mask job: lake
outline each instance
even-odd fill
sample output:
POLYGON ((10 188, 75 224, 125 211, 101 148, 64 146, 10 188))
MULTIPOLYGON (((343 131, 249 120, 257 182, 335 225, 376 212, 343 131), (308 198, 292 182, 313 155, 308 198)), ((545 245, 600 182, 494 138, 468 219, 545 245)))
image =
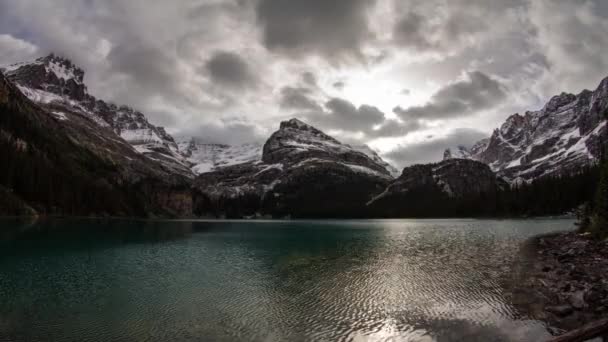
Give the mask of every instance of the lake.
POLYGON ((31 222, 3 219, 0 223, 0 341, 462 341, 536 341, 548 336, 547 329, 542 323, 528 319, 508 304, 506 291, 518 252, 524 241, 535 235, 574 228, 573 221, 563 219, 508 220, 473 220, 455 219, 433 220, 281 221, 175 221, 60 219, 31 222))

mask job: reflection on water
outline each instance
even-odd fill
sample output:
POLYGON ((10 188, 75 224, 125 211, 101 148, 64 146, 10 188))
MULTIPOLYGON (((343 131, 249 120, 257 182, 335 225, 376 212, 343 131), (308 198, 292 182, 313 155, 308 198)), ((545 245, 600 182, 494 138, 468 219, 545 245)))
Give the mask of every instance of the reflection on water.
POLYGON ((283 341, 288 340, 369 341, 535 341, 548 336, 543 325, 519 315, 506 301, 504 286, 510 275, 512 263, 522 242, 532 235, 572 228, 571 220, 490 221, 486 220, 417 220, 238 222, 92 220, 53 220, 35 223, 4 220, 0 225, 0 341, 45 340, 59 341, 206 340, 283 341))

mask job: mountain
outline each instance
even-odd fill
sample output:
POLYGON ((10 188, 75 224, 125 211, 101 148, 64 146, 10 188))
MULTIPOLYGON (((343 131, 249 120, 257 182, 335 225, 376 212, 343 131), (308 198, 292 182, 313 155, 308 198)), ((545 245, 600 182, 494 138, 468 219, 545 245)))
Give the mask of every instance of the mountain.
MULTIPOLYGON (((89 118, 100 126, 109 128, 134 147, 137 151, 151 159, 162 164, 173 173, 179 173, 187 177, 215 170, 220 167, 229 166, 261 159, 263 145, 255 143, 235 145, 209 143, 200 138, 187 137, 176 140, 161 127, 151 124, 144 114, 129 107, 112 104, 96 98, 89 93, 84 81, 85 72, 67 59, 52 54, 32 61, 14 64, 1 69, 9 80, 17 85, 23 94, 36 103, 54 108, 54 115, 61 116, 67 111, 78 113, 89 118)), ((364 145, 354 148, 366 154, 377 162, 382 164, 397 176, 398 171, 380 158, 376 152, 364 145)))
POLYGON ((468 159, 448 159, 439 163, 414 165, 405 168, 400 177, 391 182, 383 192, 373 197, 367 204, 374 213, 387 217, 427 216, 446 215, 459 216, 466 215, 467 210, 473 213, 477 213, 478 201, 485 199, 492 201, 498 192, 509 187, 505 180, 495 175, 486 164, 468 159))
POLYGON ((67 112, 78 114, 91 120, 101 127, 109 128, 117 135, 129 143, 140 153, 155 161, 160 163, 172 173, 177 173, 190 178, 194 176, 188 164, 179 152, 177 144, 171 136, 165 132, 164 128, 152 125, 142 113, 126 106, 120 106, 100 100, 89 94, 84 81, 85 72, 67 59, 52 54, 32 61, 15 64, 1 69, 9 80, 18 86, 20 91, 32 101, 40 105, 50 108, 54 115, 61 117, 67 112))
MULTIPOLYGON (((4 162, 0 172, 0 215, 36 214, 138 216, 190 216, 192 212, 191 182, 189 178, 168 168, 162 163, 154 161, 134 150, 132 146, 117 135, 109 125, 102 125, 88 112, 66 106, 64 101, 73 101, 47 91, 56 83, 65 89, 82 89, 78 71, 74 70, 76 78, 50 83, 46 81, 39 83, 42 88, 32 88, 15 85, 0 73, 0 159, 4 162), (33 102, 21 91, 30 91, 59 100, 33 102)), ((50 68, 47 74, 38 73, 42 79, 53 78, 58 67, 41 64, 37 68, 50 68)), ((68 75, 64 69, 60 76, 68 75)), ((21 65, 17 70, 25 71, 21 65)), ((25 75, 19 72, 13 75, 25 75)))
POLYGON ((490 137, 479 142, 469 149, 462 147, 446 150, 444 158, 466 158, 480 161, 489 165, 492 169, 510 180, 522 180, 529 181, 543 176, 575 172, 582 167, 597 162, 607 138, 606 118, 608 114, 608 79, 606 77, 594 91, 585 90, 576 95, 565 93, 555 96, 539 111, 527 111, 523 115, 515 114, 509 117, 490 137))
POLYGON ((239 217, 266 215, 277 217, 364 217, 367 213, 365 205, 371 198, 373 194, 381 192, 392 179, 391 173, 384 166, 351 146, 342 143, 319 130, 295 118, 280 124, 280 128, 264 144, 261 160, 220 168, 214 171, 202 174, 196 179, 194 199, 195 213, 202 216, 239 217))
POLYGON ((465 159, 450 159, 436 164, 416 165, 405 168, 398 178, 393 178, 390 167, 373 153, 368 157, 369 148, 352 147, 297 119, 292 119, 281 123, 279 128, 264 144, 261 160, 221 168, 199 175, 195 181, 194 212, 201 216, 240 218, 265 216, 307 218, 330 217, 394 217, 447 215, 460 216, 464 213, 479 214, 479 201, 490 202, 495 200, 497 192, 509 188, 508 183, 498 176, 484 163, 465 159))
POLYGON ((188 137, 177 140, 178 148, 181 154, 191 166, 192 171, 197 175, 203 173, 213 171, 219 168, 244 163, 261 160, 263 145, 254 143, 235 145, 208 143, 198 138, 188 137))

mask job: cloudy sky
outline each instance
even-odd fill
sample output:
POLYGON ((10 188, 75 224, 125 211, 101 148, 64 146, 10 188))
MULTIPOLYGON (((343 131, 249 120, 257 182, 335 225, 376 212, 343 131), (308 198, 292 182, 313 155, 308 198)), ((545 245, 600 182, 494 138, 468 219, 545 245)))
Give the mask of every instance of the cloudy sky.
POLYGON ((440 159, 445 147, 471 143, 491 133, 509 114, 538 109, 554 94, 594 88, 608 72, 608 1, 597 0, 182 0, 175 2, 155 0, 0 0, 0 64, 9 64, 53 52, 71 59, 87 71, 85 81, 93 95, 142 110, 154 124, 166 126, 174 135, 195 135, 212 142, 239 143, 265 139, 283 119, 298 117, 349 143, 367 143, 398 166, 440 159))

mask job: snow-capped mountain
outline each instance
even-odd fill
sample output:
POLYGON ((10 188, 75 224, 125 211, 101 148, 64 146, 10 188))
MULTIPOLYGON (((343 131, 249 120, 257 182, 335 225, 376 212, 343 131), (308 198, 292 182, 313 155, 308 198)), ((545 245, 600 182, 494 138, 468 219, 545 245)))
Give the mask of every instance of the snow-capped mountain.
POLYGON ((368 155, 349 145, 340 143, 339 141, 317 129, 297 119, 290 119, 292 120, 282 122, 279 130, 272 134, 264 146, 262 160, 266 163, 271 164, 288 160, 292 163, 297 162, 305 163, 311 160, 325 158, 334 160, 359 171, 375 173, 391 178, 390 173, 384 165, 378 163, 369 157, 368 155))
POLYGON ((200 215, 239 217, 262 214, 278 217, 291 216, 299 217, 322 216, 336 217, 365 215, 365 202, 370 200, 372 195, 382 191, 392 179, 390 172, 384 166, 356 149, 339 141, 317 129, 297 119, 281 122, 279 129, 264 144, 261 160, 216 169, 215 171, 201 174, 196 181, 195 212, 200 215))
POLYGON ((472 146, 468 147, 463 145, 459 145, 451 148, 447 148, 444 152, 444 160, 451 159, 473 159, 472 156, 476 155, 482 151, 487 147, 490 138, 486 138, 479 141, 472 146))
MULTIPOLYGON (((32 61, 10 65, 1 69, 8 79, 17 85, 23 94, 36 103, 53 107, 52 115, 67 121, 66 112, 76 113, 103 127, 111 129, 123 139, 133 146, 135 150, 151 159, 161 163, 175 172, 190 176, 212 171, 222 167, 261 160, 263 145, 258 143, 231 145, 209 143, 200 138, 180 138, 178 142, 161 127, 155 126, 148 121, 144 114, 129 107, 116 105, 96 98, 89 93, 84 80, 85 72, 67 59, 52 54, 32 61)), ((399 171, 382 160, 375 151, 366 146, 357 146, 352 148, 365 154, 388 170, 396 177, 399 171)))
POLYGON ((512 115, 487 139, 482 140, 470 148, 460 147, 456 150, 451 148, 445 151, 445 159, 454 158, 468 158, 486 163, 496 172, 511 180, 529 180, 547 175, 576 171, 580 167, 594 163, 598 160, 602 147, 605 143, 608 133, 606 126, 606 117, 608 113, 608 78, 603 80, 595 91, 584 90, 577 95, 564 93, 553 97, 541 110, 512 115))
POLYGON ((192 166, 191 167, 193 171, 196 175, 216 170, 218 168, 261 160, 263 145, 254 143, 236 145, 232 145, 208 143, 198 138, 182 138, 177 140, 178 148, 180 152, 192 166))
MULTIPOLYGON (((191 178, 145 156, 116 134, 109 124, 100 125, 76 107, 76 101, 46 91, 51 87, 83 89, 79 79, 71 78, 54 83, 41 83, 45 88, 31 88, 11 82, 0 72, 0 147, 3 165, 0 186, 0 209, 2 215, 37 214, 139 216, 155 215, 189 217, 192 213, 191 178), (31 93, 57 96, 58 100, 34 103, 31 99, 31 93), (30 91, 30 98, 26 97, 23 90, 30 91), (66 101, 74 101, 73 107, 66 101)), ((51 66, 48 73, 40 71, 33 73, 32 77, 57 81, 56 68, 51 66)), ((38 64, 35 68, 46 71, 44 64, 38 64)), ((55 90, 59 95, 64 93, 60 90, 55 90)), ((67 74, 65 69, 61 75, 67 74)))
POLYGON ((1 69, 8 79, 17 85, 20 91, 35 103, 53 107, 55 115, 68 119, 65 115, 66 111, 78 114, 91 120, 102 127, 109 127, 118 135, 129 143, 139 152, 154 160, 159 162, 175 172, 192 177, 188 164, 179 152, 177 144, 171 136, 165 132, 164 128, 152 125, 142 113, 126 106, 120 106, 100 100, 89 94, 84 81, 84 71, 76 66, 69 60, 52 54, 32 61, 10 65, 1 69))

